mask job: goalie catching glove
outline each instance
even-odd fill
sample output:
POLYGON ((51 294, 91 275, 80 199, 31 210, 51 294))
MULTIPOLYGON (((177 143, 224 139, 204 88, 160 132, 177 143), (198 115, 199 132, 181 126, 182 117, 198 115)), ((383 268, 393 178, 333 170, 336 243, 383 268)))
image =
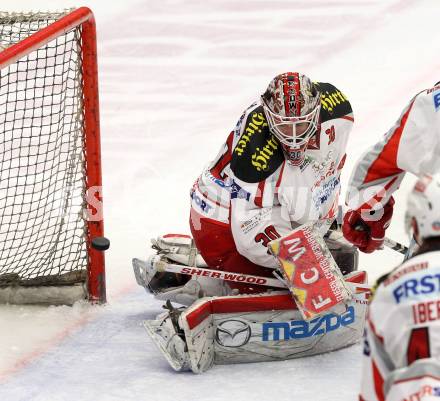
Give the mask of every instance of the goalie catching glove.
POLYGON ((145 288, 146 292, 153 294, 158 300, 175 302, 184 305, 188 306, 198 299, 207 296, 220 296, 234 293, 227 284, 226 282, 212 279, 208 277, 192 277, 188 275, 164 271, 164 265, 176 264, 195 267, 206 268, 207 266, 201 255, 198 252, 191 237, 186 235, 176 234, 168 234, 151 240, 152 248, 156 251, 156 255, 150 255, 146 261, 135 258, 132 261, 133 268, 136 280, 139 285, 145 288))

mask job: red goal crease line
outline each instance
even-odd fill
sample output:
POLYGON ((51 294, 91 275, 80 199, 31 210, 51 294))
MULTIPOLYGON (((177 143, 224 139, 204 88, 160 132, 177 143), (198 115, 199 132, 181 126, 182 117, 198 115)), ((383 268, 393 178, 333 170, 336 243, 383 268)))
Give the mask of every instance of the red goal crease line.
MULTIPOLYGON (((46 340, 42 341, 35 349, 26 353, 21 357, 12 362, 11 367, 0 370, 0 384, 4 383, 10 379, 14 375, 24 369, 51 350, 58 346, 71 335, 73 335, 88 324, 97 320, 103 315, 94 309, 91 309, 82 316, 53 335, 46 340)), ((134 291, 138 288, 134 283, 131 283, 119 289, 113 296, 114 301, 119 300, 128 294, 134 291)))
POLYGON ((0 384, 8 380, 11 376, 27 366, 40 357, 59 344, 73 332, 87 324, 91 318, 90 316, 83 316, 83 317, 69 326, 65 328, 60 332, 56 334, 47 340, 42 343, 44 344, 40 346, 26 354, 14 362, 13 361, 13 366, 2 371, 0 369, 0 384))

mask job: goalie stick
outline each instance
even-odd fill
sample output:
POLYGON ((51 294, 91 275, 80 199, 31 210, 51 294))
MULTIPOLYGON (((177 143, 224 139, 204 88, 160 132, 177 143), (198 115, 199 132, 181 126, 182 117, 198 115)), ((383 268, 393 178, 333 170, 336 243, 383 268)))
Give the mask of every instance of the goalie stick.
MULTIPOLYGON (((276 278, 265 277, 252 275, 208 269, 208 268, 184 265, 169 263, 159 258, 161 257, 154 256, 148 263, 158 272, 168 272, 196 276, 205 277, 220 280, 249 284, 253 284, 284 289, 288 289, 283 282, 276 278)), ((132 261, 134 267, 138 266, 147 263, 135 258, 132 261)))
MULTIPOLYGON (((272 287, 287 290, 288 288, 280 276, 280 278, 274 278, 229 272, 214 270, 201 267, 194 267, 183 265, 168 263, 159 259, 152 263, 158 272, 168 272, 196 276, 207 277, 215 279, 236 282, 240 283, 255 284, 262 286, 272 287)), ((132 261, 133 266, 139 268, 141 265, 147 263, 139 259, 135 258, 132 261)), ((365 286, 365 288, 370 288, 369 286, 365 286)))
MULTIPOLYGON (((389 248, 404 255, 406 255, 408 251, 409 248, 406 246, 387 237, 385 237, 384 240, 384 245, 389 248)), ((337 230, 333 230, 329 231, 328 238, 335 240, 339 240, 344 237, 343 236, 342 232, 338 228, 337 230)))
POLYGON ((406 255, 408 251, 409 248, 400 243, 397 242, 386 237, 384 239, 384 245, 391 249, 396 251, 404 255, 406 255))

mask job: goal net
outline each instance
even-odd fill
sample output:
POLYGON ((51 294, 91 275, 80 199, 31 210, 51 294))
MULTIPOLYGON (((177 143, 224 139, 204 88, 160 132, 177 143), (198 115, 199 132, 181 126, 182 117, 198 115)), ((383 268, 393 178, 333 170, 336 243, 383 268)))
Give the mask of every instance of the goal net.
POLYGON ((105 303, 104 255, 91 247, 91 239, 103 234, 101 199, 101 181, 95 28, 93 15, 89 9, 82 8, 59 13, 0 13, 0 302, 25 303, 70 304, 82 298, 105 303))

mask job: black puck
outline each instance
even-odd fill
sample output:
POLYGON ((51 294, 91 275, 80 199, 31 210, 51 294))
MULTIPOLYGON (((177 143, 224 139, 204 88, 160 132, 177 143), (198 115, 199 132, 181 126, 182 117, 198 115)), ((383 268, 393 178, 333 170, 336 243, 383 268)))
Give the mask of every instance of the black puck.
POLYGON ((91 243, 93 248, 100 251, 104 251, 110 248, 110 242, 107 238, 103 237, 96 237, 92 239, 91 243))

